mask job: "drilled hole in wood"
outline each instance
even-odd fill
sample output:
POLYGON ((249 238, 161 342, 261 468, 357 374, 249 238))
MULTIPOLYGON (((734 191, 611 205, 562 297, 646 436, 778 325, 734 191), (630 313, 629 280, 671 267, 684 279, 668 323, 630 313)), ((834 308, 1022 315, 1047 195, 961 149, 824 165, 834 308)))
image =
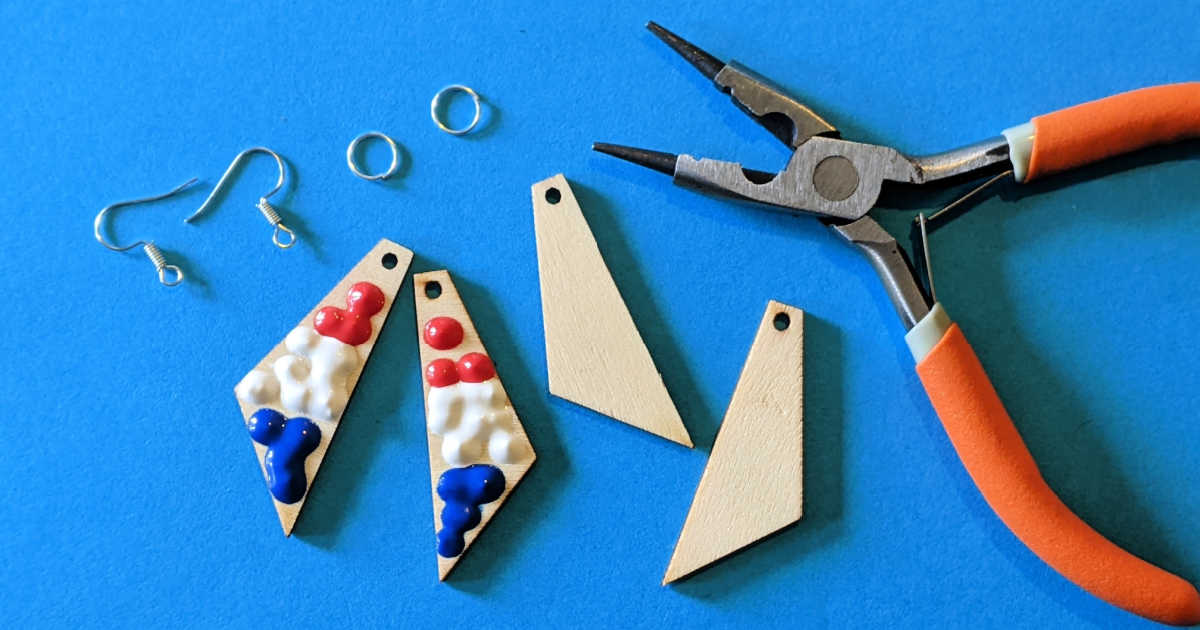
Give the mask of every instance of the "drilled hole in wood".
POLYGON ((790 325, 790 318, 788 314, 784 312, 779 312, 774 316, 773 323, 775 328, 780 331, 786 330, 790 325))
POLYGON ((386 253, 381 260, 381 265, 386 269, 391 269, 395 268, 398 263, 398 259, 396 255, 392 253, 386 253))
POLYGON ((437 299, 442 293, 442 288, 439 282, 435 281, 430 281, 425 284, 424 289, 425 295, 430 299, 437 299))
POLYGON ((545 198, 547 202, 553 205, 558 203, 561 199, 561 192, 556 188, 552 187, 547 189, 545 193, 545 198))

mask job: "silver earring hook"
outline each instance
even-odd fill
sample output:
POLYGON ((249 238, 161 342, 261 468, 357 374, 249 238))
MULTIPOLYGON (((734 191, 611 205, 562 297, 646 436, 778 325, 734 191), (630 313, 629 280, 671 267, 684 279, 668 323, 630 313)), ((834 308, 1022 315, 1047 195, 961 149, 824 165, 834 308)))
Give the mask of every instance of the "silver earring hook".
POLYGON ((284 184, 286 171, 283 159, 278 154, 266 147, 256 146, 243 151, 236 156, 199 209, 185 220, 190 223, 206 211, 240 162, 242 158, 256 152, 268 154, 274 158, 278 166, 279 176, 275 187, 260 198, 256 206, 274 229, 272 239, 275 245, 283 249, 291 247, 296 241, 296 236, 294 232, 282 224, 280 215, 267 200, 280 190, 284 184), (280 232, 287 234, 289 239, 285 242, 280 240, 280 232))
POLYGON ((167 264, 164 256, 161 251, 152 241, 140 240, 128 245, 116 245, 106 241, 102 233, 102 227, 106 213, 119 208, 144 203, 158 201, 173 196, 198 181, 197 178, 193 178, 166 193, 127 201, 118 202, 105 207, 96 215, 94 223, 94 234, 96 239, 100 244, 113 251, 122 252, 127 251, 135 247, 142 246, 144 252, 154 265, 161 283, 166 286, 175 286, 183 281, 184 275, 181 269, 174 265, 167 264), (172 280, 166 279, 169 271, 172 275, 172 280))

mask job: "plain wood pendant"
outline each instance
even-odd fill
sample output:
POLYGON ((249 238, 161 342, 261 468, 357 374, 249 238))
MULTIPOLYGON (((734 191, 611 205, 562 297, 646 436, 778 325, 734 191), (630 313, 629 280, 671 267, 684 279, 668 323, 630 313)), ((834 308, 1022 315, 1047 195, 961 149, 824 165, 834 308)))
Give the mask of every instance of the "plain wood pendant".
POLYGON ((690 448, 693 444, 603 259, 589 227, 565 177, 560 174, 532 185, 532 193, 550 393, 690 448))
POLYGON ((344 412, 405 277, 413 255, 411 251, 384 238, 235 387, 235 393, 276 508, 285 535, 290 535, 313 481, 342 418, 344 412))
POLYGON ((662 583, 674 582, 801 519, 803 508, 803 311, 771 300, 764 315, 742 371, 662 583))
POLYGON ((414 274, 414 290, 425 403, 439 580, 443 581, 535 462, 536 456, 496 370, 447 271, 443 270, 414 274))

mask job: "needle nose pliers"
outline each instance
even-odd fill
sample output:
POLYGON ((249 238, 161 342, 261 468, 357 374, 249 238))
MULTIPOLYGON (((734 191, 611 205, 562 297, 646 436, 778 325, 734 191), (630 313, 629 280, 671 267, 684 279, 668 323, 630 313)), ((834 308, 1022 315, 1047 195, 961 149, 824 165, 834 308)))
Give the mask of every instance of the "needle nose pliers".
POLYGON ((868 215, 888 183, 918 184, 1010 170, 1019 183, 1155 144, 1200 136, 1200 82, 1165 85, 1128 92, 1034 118, 991 139, 935 155, 911 157, 889 147, 840 139, 835 128, 799 101, 736 62, 723 62, 651 21, 647 27, 732 98, 732 102, 794 151, 785 168, 777 174, 743 168, 741 164, 596 142, 594 149, 673 176, 674 183, 710 194, 760 204, 790 213, 815 215, 833 231, 860 250, 876 270, 907 331, 905 339, 913 355, 921 381, 961 461, 988 504, 1019 540, 1056 571, 1093 595, 1125 610, 1162 623, 1189 625, 1200 623, 1200 594, 1192 584, 1125 551, 1099 534, 1071 511, 1047 485, 969 343, 928 288, 922 285, 898 242, 868 215))

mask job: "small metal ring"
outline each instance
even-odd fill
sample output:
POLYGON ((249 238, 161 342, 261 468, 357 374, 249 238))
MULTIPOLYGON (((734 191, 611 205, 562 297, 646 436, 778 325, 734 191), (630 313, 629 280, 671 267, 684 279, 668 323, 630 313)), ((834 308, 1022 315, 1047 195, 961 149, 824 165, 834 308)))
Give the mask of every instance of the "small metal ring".
POLYGON ((398 172, 400 159, 398 146, 394 140, 384 133, 376 131, 371 131, 359 135, 351 141, 347 149, 346 157, 349 168, 356 176, 369 181, 384 180, 398 172), (386 142, 390 147, 392 154, 391 164, 385 172, 373 175, 367 174, 359 169, 354 159, 354 153, 359 143, 368 138, 377 138, 386 142))
POLYGON ((479 94, 466 85, 456 84, 445 87, 435 95, 431 103, 431 118, 442 131, 455 135, 463 135, 469 132, 478 124, 481 114, 481 100, 479 94), (441 97, 452 92, 462 92, 471 96, 475 107, 474 117, 468 125, 462 128, 454 129, 445 124, 438 116, 438 108, 441 97))

